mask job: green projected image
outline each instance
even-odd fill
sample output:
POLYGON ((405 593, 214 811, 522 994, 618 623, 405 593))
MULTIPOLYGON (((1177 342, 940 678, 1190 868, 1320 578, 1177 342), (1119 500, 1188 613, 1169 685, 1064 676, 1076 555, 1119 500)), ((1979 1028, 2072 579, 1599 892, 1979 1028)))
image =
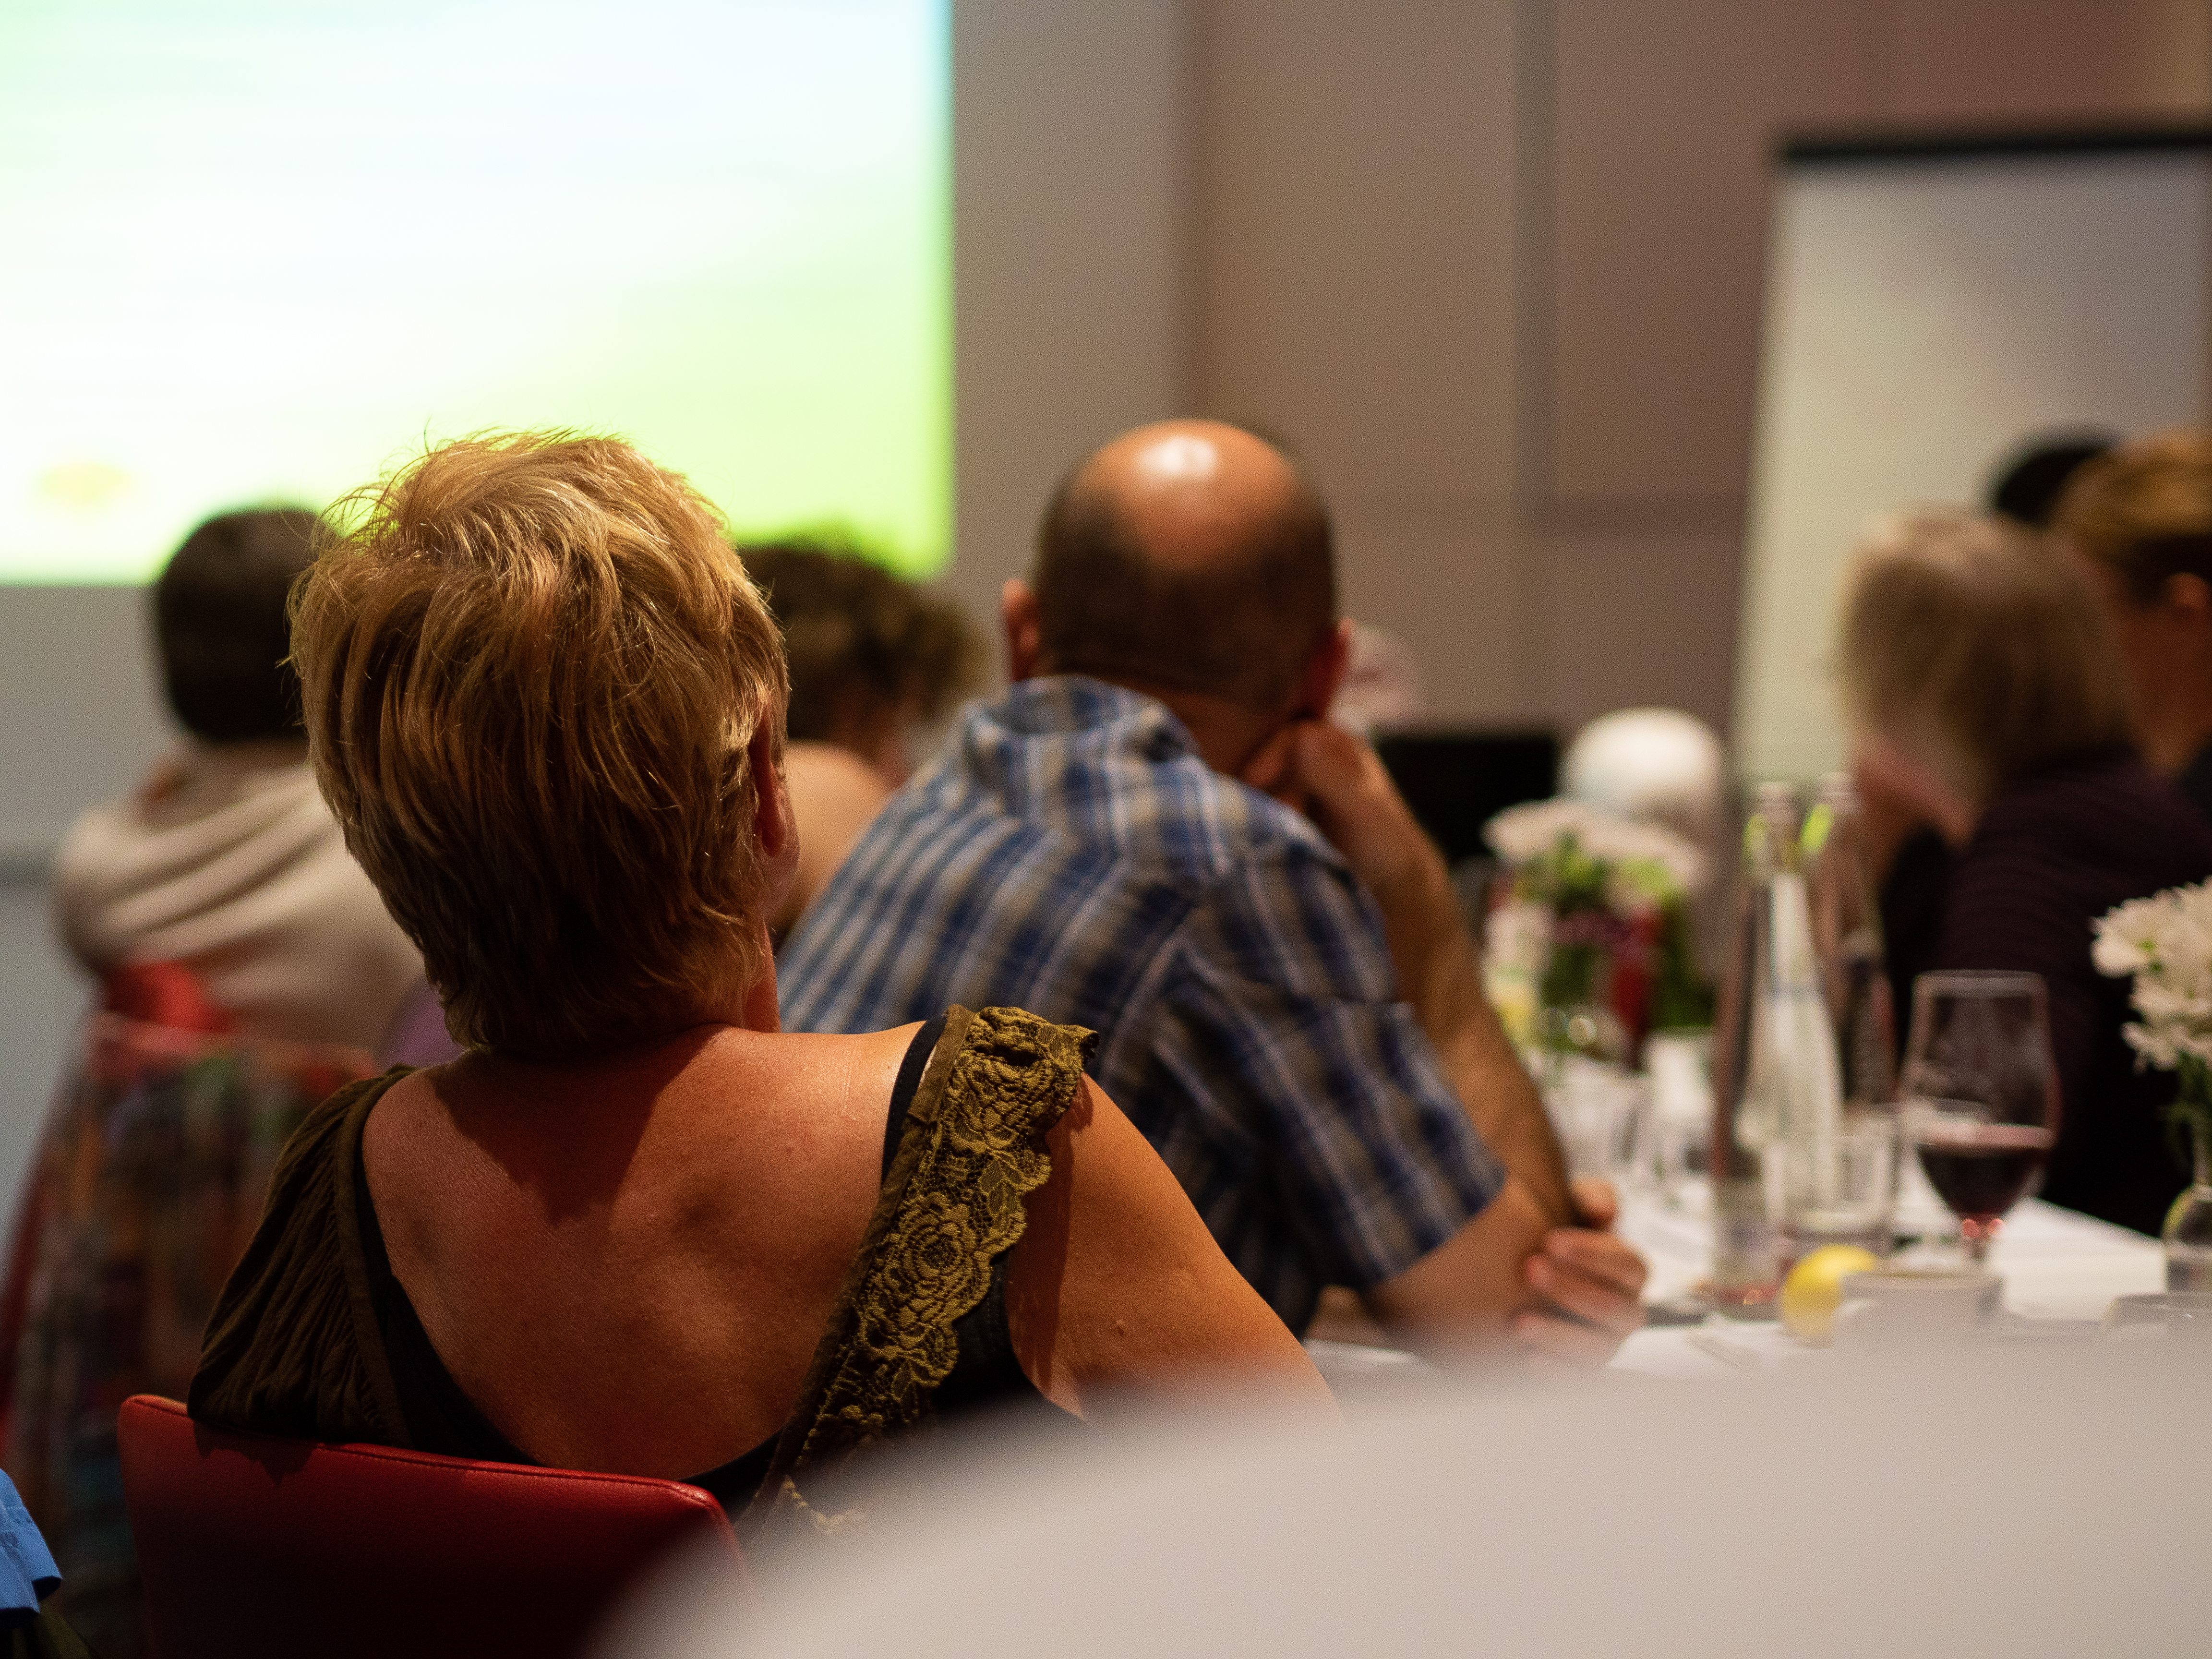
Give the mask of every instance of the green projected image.
POLYGON ((951 456, 948 0, 10 0, 0 21, 0 582, 141 581, 206 513, 275 499, 320 506, 432 440, 486 428, 563 426, 623 434, 696 482, 744 533, 837 525, 878 547, 906 574, 933 573, 949 550, 951 456))

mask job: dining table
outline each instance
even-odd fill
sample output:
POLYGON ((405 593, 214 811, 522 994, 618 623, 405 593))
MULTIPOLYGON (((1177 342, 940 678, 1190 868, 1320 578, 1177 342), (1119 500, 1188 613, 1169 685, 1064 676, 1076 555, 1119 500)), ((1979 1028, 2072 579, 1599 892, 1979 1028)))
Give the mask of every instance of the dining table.
MULTIPOLYGON (((1620 1208, 1615 1229, 1644 1256, 1650 1273, 1644 1296, 1649 1322, 1626 1340, 1607 1367, 1613 1372, 1680 1381, 1721 1381, 1833 1362, 1833 1352, 1790 1335, 1776 1318, 1732 1317, 1698 1311, 1696 1292, 1711 1267, 1712 1231, 1709 1190, 1702 1178, 1692 1176, 1666 1185, 1650 1181, 1620 1182, 1620 1208)), ((2008 1334, 2023 1339, 2089 1337, 2115 1297, 2166 1290, 2165 1255, 2159 1241, 2031 1197, 2014 1206, 1992 1243, 1986 1265, 2003 1280, 2000 1318, 2008 1334)), ((1328 1301, 1305 1345, 1321 1371, 1342 1393, 1430 1369, 1360 1316, 1348 1296, 1328 1301)), ((1910 1186, 1900 1222, 1909 1240, 1899 1260, 1942 1261, 1944 1220, 1923 1192, 1916 1205, 1910 1186)))
MULTIPOLYGON (((1668 1193, 1650 1184, 1626 1188, 1616 1230, 1644 1255, 1650 1273, 1644 1297, 1653 1320, 1626 1340, 1611 1364, 1613 1370, 1670 1378, 1715 1379, 1826 1360, 1828 1353, 1792 1337, 1775 1318, 1682 1317, 1711 1267, 1712 1237, 1709 1193, 1704 1181, 1691 1178, 1668 1193)), ((2021 1200, 2005 1218, 1984 1265, 2002 1279, 2001 1320, 2024 1338, 2084 1334, 2095 1327, 2116 1297, 2166 1290, 2166 1258, 2158 1240, 2033 1198, 2021 1200)), ((1941 1244, 1911 1245, 1911 1258, 1942 1261, 1941 1244)))

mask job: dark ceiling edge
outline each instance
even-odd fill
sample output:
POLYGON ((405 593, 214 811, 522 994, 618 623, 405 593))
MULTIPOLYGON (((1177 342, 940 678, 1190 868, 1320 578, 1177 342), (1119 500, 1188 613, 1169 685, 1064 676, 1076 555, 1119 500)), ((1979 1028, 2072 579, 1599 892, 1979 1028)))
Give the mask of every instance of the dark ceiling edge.
POLYGON ((1784 140, 1778 147, 1778 157, 1784 165, 1800 166, 1880 161, 1947 161, 1965 159, 2212 150, 2212 126, 2140 126, 2033 131, 1873 131, 1802 136, 1784 140))

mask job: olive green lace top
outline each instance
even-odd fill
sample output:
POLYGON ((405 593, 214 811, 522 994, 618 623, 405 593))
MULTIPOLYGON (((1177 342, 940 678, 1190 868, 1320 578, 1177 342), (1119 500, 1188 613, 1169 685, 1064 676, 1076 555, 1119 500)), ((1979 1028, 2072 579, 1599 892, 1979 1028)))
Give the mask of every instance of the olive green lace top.
MULTIPOLYGON (((910 1102, 874 1210, 800 1394, 742 1525, 756 1539, 802 1521, 809 1531, 838 1531, 868 1504, 848 1471, 855 1455, 929 1420, 933 1395, 959 1360, 958 1324, 990 1291, 994 1267, 1024 1231, 1024 1200, 1051 1173, 1045 1138, 1073 1101, 1094 1036, 1080 1028, 1054 1025, 1017 1009, 951 1010, 910 1102), (841 1489, 829 1511, 819 1501, 825 1484, 841 1489)), ((363 1241, 358 1172, 362 1127, 375 1100, 406 1068, 341 1090, 305 1120, 284 1149, 260 1227, 216 1306, 188 1398, 192 1416, 219 1427, 330 1442, 415 1444, 380 1320, 363 1241)))

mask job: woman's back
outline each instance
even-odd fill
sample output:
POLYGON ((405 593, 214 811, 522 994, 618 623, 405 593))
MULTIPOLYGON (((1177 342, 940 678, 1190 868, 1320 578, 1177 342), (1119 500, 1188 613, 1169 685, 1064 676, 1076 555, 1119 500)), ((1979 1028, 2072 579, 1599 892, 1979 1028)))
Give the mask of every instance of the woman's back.
POLYGON ((392 1268, 453 1380, 508 1441, 544 1463, 685 1477, 731 1460, 773 1434, 789 1413, 878 1197, 887 1105, 915 1028, 854 1038, 784 1036, 718 1026, 633 1057, 593 1065, 511 1070, 471 1058, 401 1080, 368 1116, 362 1156, 392 1268))
POLYGON ((288 1145, 259 1231, 217 1306, 190 1399, 194 1416, 225 1427, 700 1480, 734 1510, 759 1492, 780 1513, 866 1446, 945 1410, 1026 1400, 1091 1416, 1101 1393, 1261 1385, 1327 1398, 1298 1346, 1226 1261, 1158 1156, 1080 1070, 1088 1034, 1012 1010, 954 1010, 914 1036, 797 1037, 734 1028, 692 1032, 552 1080, 491 1056, 352 1086, 318 1109, 288 1145))

